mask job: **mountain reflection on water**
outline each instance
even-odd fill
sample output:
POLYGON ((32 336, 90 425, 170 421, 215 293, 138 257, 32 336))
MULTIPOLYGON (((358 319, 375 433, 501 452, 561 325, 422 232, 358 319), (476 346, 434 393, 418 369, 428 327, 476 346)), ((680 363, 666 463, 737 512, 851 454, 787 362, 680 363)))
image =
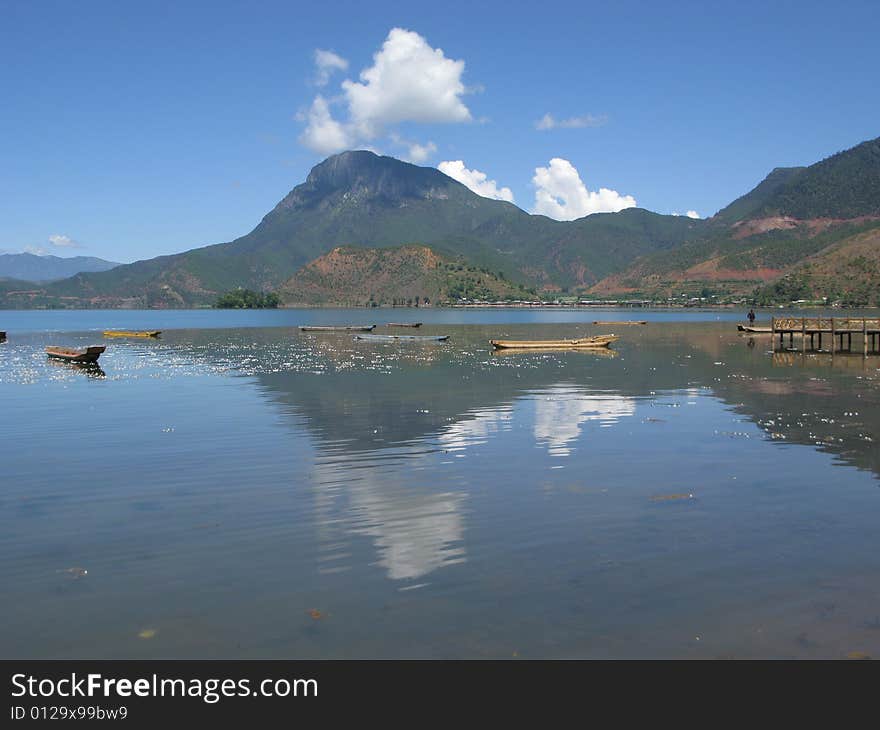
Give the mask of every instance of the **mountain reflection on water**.
MULTIPOLYGON (((871 434, 880 431, 880 414, 877 410, 880 358, 781 352, 768 355, 769 343, 738 335, 727 326, 678 323, 630 330, 616 346, 617 358, 576 351, 515 353, 501 359, 487 350, 484 337, 493 331, 467 327, 444 347, 375 350, 348 346, 348 342, 323 342, 325 360, 311 372, 254 373, 269 396, 305 416, 304 423, 319 440, 344 441, 348 450, 372 449, 436 436, 453 440, 472 431, 484 439, 503 428, 517 399, 534 400, 534 435, 552 454, 568 455, 585 422, 594 421, 610 426, 622 418, 633 417, 639 400, 656 401, 663 393, 702 390, 728 404, 764 430, 769 438, 821 447, 860 467, 880 473, 880 457, 871 446, 871 434)), ((508 327, 507 332, 530 332, 528 327, 508 327)))
POLYGON ((876 532, 880 384, 877 359, 769 354, 769 342, 741 336, 725 323, 654 323, 622 332, 613 356, 577 351, 491 353, 489 338, 530 339, 592 334, 590 325, 424 326, 426 334, 451 334, 446 344, 364 343, 339 335, 304 335, 292 329, 168 330, 158 342, 114 343, 102 357, 103 378, 47 364, 45 344, 86 345, 91 333, 39 334, 7 343, 0 354, 0 389, 12 418, 0 424, 0 452, 9 478, 0 497, 0 547, 8 557, 0 577, 15 594, 2 610, 8 630, 1 643, 6 656, 343 657, 690 656, 841 656, 850 651, 880 652, 876 620, 880 540, 876 532), (29 457, 21 444, 38 444, 40 459, 29 457))

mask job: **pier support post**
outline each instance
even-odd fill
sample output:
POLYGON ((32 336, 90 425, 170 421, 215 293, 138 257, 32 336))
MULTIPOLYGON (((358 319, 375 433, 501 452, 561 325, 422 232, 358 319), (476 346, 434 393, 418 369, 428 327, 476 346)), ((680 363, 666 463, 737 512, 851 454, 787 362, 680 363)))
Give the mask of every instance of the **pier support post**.
POLYGON ((835 319, 833 316, 831 319, 831 351, 833 355, 835 348, 835 338, 836 330, 835 319))
POLYGON ((863 336, 863 357, 867 357, 868 349, 867 319, 863 318, 863 326, 862 330, 863 336))

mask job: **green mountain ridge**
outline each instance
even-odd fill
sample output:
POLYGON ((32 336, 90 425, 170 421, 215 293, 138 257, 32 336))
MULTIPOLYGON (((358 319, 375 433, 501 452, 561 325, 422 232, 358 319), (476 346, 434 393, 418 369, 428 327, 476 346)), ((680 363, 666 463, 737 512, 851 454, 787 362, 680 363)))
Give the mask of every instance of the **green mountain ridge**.
POLYGON ((652 295, 708 283, 719 290, 741 293, 780 277, 807 258, 880 224, 880 137, 806 167, 776 168, 757 186, 707 220, 662 215, 638 208, 592 215, 573 221, 559 221, 525 212, 511 203, 481 197, 435 168, 421 167, 365 151, 349 151, 327 158, 273 208, 250 233, 236 240, 117 267, 107 272, 79 274, 58 282, 36 286, 38 294, 2 296, 2 306, 147 307, 181 307, 211 304, 221 293, 238 287, 266 291, 278 289, 304 267, 337 248, 384 249, 414 244, 430 248, 434 254, 500 275, 509 283, 539 290, 605 293, 639 291, 652 295))
MULTIPOLYGON (((733 202, 707 221, 704 237, 684 242, 672 250, 652 253, 638 259, 593 287, 595 293, 607 294, 620 291, 636 291, 647 296, 664 297, 685 291, 693 293, 705 289, 727 294, 746 294, 788 274, 806 260, 834 247, 846 249, 848 241, 880 226, 880 141, 880 137, 837 154, 808 167, 776 168, 750 192, 733 202)), ((880 262, 880 250, 870 249, 865 255, 880 262)), ((833 290, 847 290, 843 284, 833 290)))
POLYGON ((750 218, 755 217, 778 190, 787 184, 806 168, 802 167, 781 168, 774 169, 752 190, 731 203, 713 216, 714 219, 728 223, 733 223, 750 218))

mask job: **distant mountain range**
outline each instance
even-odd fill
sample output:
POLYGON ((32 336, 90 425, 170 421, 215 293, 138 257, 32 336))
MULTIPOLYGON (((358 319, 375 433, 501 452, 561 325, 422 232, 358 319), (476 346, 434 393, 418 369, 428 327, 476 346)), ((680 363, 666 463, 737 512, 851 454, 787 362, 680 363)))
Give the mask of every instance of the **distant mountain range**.
POLYGON ((0 278, 23 280, 33 282, 41 282, 57 280, 67 278, 81 272, 97 272, 109 270, 121 264, 93 257, 79 256, 64 258, 52 255, 37 255, 28 253, 0 255, 0 278))
POLYGON ((482 198, 436 169, 417 166, 364 151, 345 152, 321 162, 250 233, 234 241, 117 267, 101 273, 81 273, 22 294, 0 292, 4 306, 159 307, 206 305, 221 293, 236 287, 278 291, 287 302, 336 303, 368 299, 381 304, 423 293, 461 292, 467 276, 458 281, 437 278, 438 267, 461 266, 460 273, 481 272, 488 291, 501 296, 504 291, 568 292, 596 296, 634 294, 656 297, 683 293, 743 293, 785 298, 793 291, 812 297, 844 268, 852 274, 834 285, 833 296, 875 296, 872 270, 880 259, 873 232, 880 227, 880 139, 874 139, 808 167, 775 169, 754 189, 706 220, 661 215, 640 209, 593 215, 566 223, 527 213, 507 202, 482 198))

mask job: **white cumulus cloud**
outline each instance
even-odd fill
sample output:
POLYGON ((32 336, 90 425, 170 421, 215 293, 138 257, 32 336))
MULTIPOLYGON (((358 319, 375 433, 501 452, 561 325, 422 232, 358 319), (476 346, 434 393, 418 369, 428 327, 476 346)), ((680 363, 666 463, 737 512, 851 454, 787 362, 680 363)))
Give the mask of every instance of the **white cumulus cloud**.
POLYGON ((331 74, 337 71, 345 71, 348 67, 348 61, 335 53, 328 50, 316 49, 314 57, 316 69, 315 84, 318 86, 325 86, 329 81, 331 74))
POLYGON ((437 147, 431 140, 424 144, 408 140, 396 133, 392 133, 388 136, 395 147, 405 148, 405 152, 401 157, 405 160, 416 164, 420 164, 424 162, 437 151, 437 147))
POLYGON ((433 154, 438 150, 434 143, 429 141, 428 143, 424 145, 417 143, 412 143, 408 145, 407 154, 407 160, 414 163, 420 163, 424 162, 433 154))
POLYGON ((314 100, 306 116, 308 125, 299 138, 301 143, 316 152, 323 154, 332 154, 350 148, 353 144, 353 140, 345 126, 341 124, 333 118, 329 108, 329 104, 323 96, 318 95, 314 100))
POLYGON ((534 212, 559 220, 572 220, 598 212, 614 212, 637 206, 636 200, 632 196, 622 195, 616 191, 601 187, 597 192, 588 190, 577 170, 570 161, 560 158, 552 158, 548 167, 536 167, 533 182, 536 188, 534 212))
POLYGON ((558 120, 550 113, 546 113, 542 118, 535 123, 535 129, 545 131, 557 128, 575 128, 598 127, 603 126, 607 121, 606 115, 598 115, 588 114, 578 117, 574 117, 558 120))
MULTIPOLYGON (((701 217, 697 211, 693 210, 688 210, 685 214, 688 218, 695 219, 700 219, 701 217)), ((673 211, 671 215, 676 216, 682 215, 677 211, 673 211)))
POLYGON ((445 174, 463 184, 475 193, 484 197, 501 200, 513 203, 515 199, 510 188, 506 187, 499 188, 496 180, 489 180, 487 174, 475 169, 468 169, 462 160, 455 160, 451 161, 443 161, 438 165, 438 169, 445 174))
MULTIPOLYGON (((447 58, 442 49, 434 48, 418 33, 400 28, 392 28, 380 49, 373 55, 373 64, 360 72, 358 82, 347 78, 341 83, 341 94, 334 102, 340 110, 341 121, 334 118, 329 101, 320 95, 315 99, 309 112, 303 116, 308 125, 300 137, 302 143, 317 152, 325 154, 339 151, 374 140, 394 125, 405 122, 426 123, 456 123, 472 121, 472 114, 461 98, 472 90, 463 84, 464 61, 447 58)), ((415 157, 426 152, 415 149, 415 157)))
POLYGON ((79 247, 79 243, 66 235, 58 234, 53 234, 48 237, 48 241, 52 246, 64 248, 75 248, 79 247))

